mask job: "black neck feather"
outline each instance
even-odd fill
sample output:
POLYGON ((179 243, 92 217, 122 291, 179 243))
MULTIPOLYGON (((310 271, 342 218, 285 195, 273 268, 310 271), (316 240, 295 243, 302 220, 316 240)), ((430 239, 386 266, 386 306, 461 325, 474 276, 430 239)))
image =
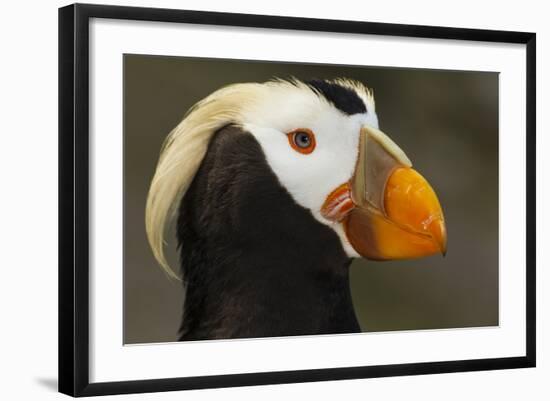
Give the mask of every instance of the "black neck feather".
POLYGON ((298 205, 280 184, 268 165, 260 146, 252 135, 233 126, 228 126, 217 133, 212 140, 204 160, 180 206, 177 230, 186 295, 180 340, 323 334, 353 332, 360 331, 353 309, 349 283, 349 265, 351 261, 344 252, 337 236, 332 229, 316 221, 309 211, 298 205))

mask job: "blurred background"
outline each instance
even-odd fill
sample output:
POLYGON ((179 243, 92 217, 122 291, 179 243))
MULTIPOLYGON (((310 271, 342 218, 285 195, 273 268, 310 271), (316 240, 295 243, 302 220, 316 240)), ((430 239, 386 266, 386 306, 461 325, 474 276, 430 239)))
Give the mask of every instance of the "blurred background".
MULTIPOLYGON (((444 210, 448 233, 448 252, 446 257, 436 256, 413 261, 376 262, 359 259, 352 264, 351 283, 355 309, 363 331, 411 330, 494 326, 499 324, 498 287, 498 219, 499 215, 498 180, 498 73, 307 64, 131 55, 124 57, 124 342, 128 344, 175 341, 182 313, 184 295, 180 282, 169 279, 156 262, 148 246, 144 224, 144 215, 146 196, 164 138, 180 121, 193 104, 224 85, 240 82, 263 82, 274 77, 303 79, 347 77, 361 81, 374 89, 376 107, 381 129, 392 137, 412 160, 415 167, 434 186, 444 210)), ((167 235, 169 263, 177 267, 174 235, 167 235)))

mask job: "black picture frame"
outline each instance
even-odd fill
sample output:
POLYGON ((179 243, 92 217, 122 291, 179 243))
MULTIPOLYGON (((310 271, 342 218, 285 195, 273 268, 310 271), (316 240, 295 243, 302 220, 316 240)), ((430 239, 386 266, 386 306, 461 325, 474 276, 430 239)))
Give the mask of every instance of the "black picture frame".
POLYGON ((536 50, 536 33, 470 29, 287 17, 164 9, 76 4, 59 9, 59 391, 72 396, 85 396, 194 389, 363 378, 534 367, 536 362, 535 272, 536 216, 535 192, 536 50), (212 25, 394 36, 525 44, 526 48, 526 149, 527 153, 526 178, 527 188, 526 241, 526 354, 516 357, 354 367, 189 377, 115 382, 90 383, 89 376, 89 183, 88 175, 89 171, 89 100, 89 23, 91 18, 171 22, 212 25))

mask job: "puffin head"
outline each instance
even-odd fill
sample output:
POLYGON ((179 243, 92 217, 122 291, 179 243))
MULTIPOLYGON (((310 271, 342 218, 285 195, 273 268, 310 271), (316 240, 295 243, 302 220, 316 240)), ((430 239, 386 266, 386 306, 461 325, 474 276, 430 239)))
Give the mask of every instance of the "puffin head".
POLYGON ((256 83, 234 84, 218 90, 194 106, 166 140, 151 184, 146 207, 146 226, 148 238, 155 257, 170 275, 176 276, 169 267, 164 256, 164 234, 166 225, 194 178, 206 153, 212 136, 228 125, 236 126, 252 135, 263 151, 268 166, 296 203, 310 212, 313 218, 336 233, 346 254, 350 257, 363 257, 376 260, 410 259, 446 252, 446 231, 443 213, 435 192, 426 180, 415 170, 405 152, 386 134, 380 130, 372 92, 361 83, 345 79, 304 81, 292 80, 275 80, 260 84, 256 83))

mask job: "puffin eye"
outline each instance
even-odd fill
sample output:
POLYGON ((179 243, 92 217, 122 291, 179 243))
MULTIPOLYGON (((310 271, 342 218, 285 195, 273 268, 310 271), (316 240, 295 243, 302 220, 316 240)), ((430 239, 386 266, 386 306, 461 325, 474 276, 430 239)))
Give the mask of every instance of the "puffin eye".
POLYGON ((309 134, 304 132, 298 132, 294 134, 294 141, 297 146, 301 148, 307 148, 310 146, 311 142, 311 138, 309 134))
POLYGON ((287 135, 290 144, 292 148, 300 153, 304 154, 308 154, 312 153, 316 146, 315 137, 312 131, 308 129, 304 128, 300 128, 289 132, 287 135))

